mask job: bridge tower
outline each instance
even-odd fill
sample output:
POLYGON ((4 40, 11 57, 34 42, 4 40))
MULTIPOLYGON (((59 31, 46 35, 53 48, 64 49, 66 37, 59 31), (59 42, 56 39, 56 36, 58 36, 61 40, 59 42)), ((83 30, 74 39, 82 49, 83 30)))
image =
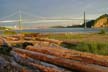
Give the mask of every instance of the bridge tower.
POLYGON ((22 28, 22 20, 21 11, 19 9, 19 29, 21 32, 22 28))
POLYGON ((85 15, 86 15, 84 10, 84 28, 87 28, 86 23, 86 19, 85 15))

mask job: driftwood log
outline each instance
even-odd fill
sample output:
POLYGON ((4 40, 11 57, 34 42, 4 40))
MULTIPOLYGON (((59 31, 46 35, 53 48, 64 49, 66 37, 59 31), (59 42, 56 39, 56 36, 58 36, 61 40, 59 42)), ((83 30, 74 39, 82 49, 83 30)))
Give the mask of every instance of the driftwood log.
POLYGON ((32 46, 28 46, 26 49, 31 51, 44 53, 45 54, 53 55, 59 57, 65 58, 73 60, 77 60, 88 63, 100 65, 108 67, 108 59, 104 56, 87 53, 86 53, 82 52, 84 53, 77 51, 64 49, 62 48, 56 48, 44 47, 40 47, 40 48, 32 46))
POLYGON ((12 50, 18 53, 24 54, 34 59, 36 59, 50 63, 55 64, 59 66, 61 66, 72 70, 76 70, 82 72, 108 72, 108 68, 106 67, 99 66, 91 64, 86 64, 78 61, 72 60, 70 60, 62 58, 57 57, 44 54, 38 52, 34 52, 22 49, 17 49, 15 48, 12 50))
MULTIPOLYGON (((53 67, 53 68, 50 67, 36 62, 35 64, 34 60, 32 63, 31 59, 36 60, 40 60, 40 61, 56 65, 60 67, 64 67, 64 69, 68 69, 72 71, 75 70, 73 71, 84 72, 108 72, 108 56, 104 56, 98 55, 82 52, 71 50, 63 48, 55 48, 45 47, 39 48, 31 46, 32 47, 27 47, 26 50, 22 49, 14 48, 12 48, 12 51, 18 54, 20 58, 17 64, 15 61, 17 61, 17 59, 14 61, 13 59, 10 61, 9 62, 6 60, 8 62, 4 63, 7 65, 11 65, 12 68, 15 67, 17 71, 24 72, 34 72, 31 68, 27 67, 29 68, 23 68, 23 65, 22 64, 32 67, 36 69, 36 70, 38 69, 43 72, 63 72, 62 70, 58 68, 58 69, 53 67), (20 63, 22 63, 19 65, 18 63, 20 63)), ((42 38, 42 39, 38 41, 45 41, 51 43, 61 44, 61 41, 59 41, 42 38)), ((1 44, 5 45, 9 45, 4 41, 6 40, 1 40, 1 44)), ((2 65, 4 68, 6 66, 3 66, 2 61, 6 61, 5 60, 5 59, 3 60, 1 57, 0 61, 2 65)), ((1 71, 2 69, 2 68, 0 69, 1 71)), ((13 56, 15 55, 14 53, 13 56)), ((19 58, 17 57, 15 58, 19 58)))
POLYGON ((8 56, 3 55, 1 56, 0 54, 0 72, 34 72, 32 70, 28 69, 25 68, 14 61, 13 58, 12 58, 8 56))
POLYGON ((25 65, 26 65, 35 69, 37 69, 37 67, 40 71, 45 72, 73 72, 59 67, 57 67, 57 66, 46 63, 43 62, 38 60, 35 60, 29 57, 24 54, 20 54, 13 51, 11 53, 17 62, 22 64, 25 65))
POLYGON ((45 41, 50 43, 61 44, 63 41, 53 39, 43 38, 36 38, 36 40, 41 41, 45 41))

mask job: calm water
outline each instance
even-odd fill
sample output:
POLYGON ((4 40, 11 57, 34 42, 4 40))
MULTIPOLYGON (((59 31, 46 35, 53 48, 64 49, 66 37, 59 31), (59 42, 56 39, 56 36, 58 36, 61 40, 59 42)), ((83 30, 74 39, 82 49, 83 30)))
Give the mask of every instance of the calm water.
MULTIPOLYGON (((32 32, 45 33, 56 33, 69 32, 73 32, 78 33, 76 32, 81 33, 85 33, 98 32, 100 31, 100 29, 86 28, 87 29, 81 28, 50 28, 48 29, 30 29, 22 30, 22 32, 32 32)), ((108 29, 105 30, 108 31, 108 29)), ((19 32, 19 31, 18 30, 18 32, 19 32)))

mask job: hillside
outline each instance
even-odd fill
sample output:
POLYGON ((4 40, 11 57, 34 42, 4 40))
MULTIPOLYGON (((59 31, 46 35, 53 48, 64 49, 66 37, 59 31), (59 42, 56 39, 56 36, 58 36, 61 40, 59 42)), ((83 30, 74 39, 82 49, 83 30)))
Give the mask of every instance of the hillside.
POLYGON ((105 14, 101 16, 95 20, 94 25, 93 27, 96 28, 104 27, 108 27, 108 14, 105 14))
MULTIPOLYGON (((102 15, 96 19, 94 20, 87 21, 86 24, 87 28, 97 28, 108 27, 108 14, 104 14, 102 15)), ((83 27, 86 25, 82 24, 82 28, 83 27)))

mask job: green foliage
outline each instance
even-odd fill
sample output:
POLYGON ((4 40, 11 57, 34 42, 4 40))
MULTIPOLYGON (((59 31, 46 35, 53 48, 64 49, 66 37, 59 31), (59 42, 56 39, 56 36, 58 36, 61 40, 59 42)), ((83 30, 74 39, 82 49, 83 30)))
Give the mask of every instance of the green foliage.
MULTIPOLYGON (((104 14, 99 17, 94 21, 94 26, 99 20, 103 19, 107 19, 108 21, 108 14, 104 14)), ((107 21, 104 21, 103 24, 104 25, 100 27, 105 27, 107 25, 107 21)))
POLYGON ((97 34, 106 34, 106 33, 105 29, 101 29, 99 33, 97 34))
POLYGON ((97 44, 93 42, 94 43, 82 43, 78 45, 77 45, 76 49, 79 50, 86 52, 89 52, 97 54, 97 44))
POLYGON ((79 34, 73 35, 75 34, 68 33, 64 33, 66 34, 52 34, 48 35, 48 38, 61 40, 66 40, 75 39, 79 39, 83 37, 83 35, 79 34))
POLYGON ((85 52, 96 53, 94 54, 108 55, 108 34, 106 34, 102 32, 101 33, 101 34, 94 33, 92 34, 74 34, 70 33, 60 34, 50 34, 48 37, 48 38, 60 40, 64 40, 65 42, 65 40, 70 41, 72 40, 73 43, 76 42, 78 42, 78 44, 75 43, 75 44, 62 44, 60 45, 66 48, 77 50, 85 52))
POLYGON ((95 20, 95 23, 99 22, 97 21, 103 18, 108 18, 108 14, 104 14, 102 15, 95 20))
POLYGON ((14 31, 10 30, 6 30, 2 33, 5 35, 11 35, 18 34, 14 31))
POLYGON ((5 29, 12 30, 10 28, 2 27, 0 27, 0 30, 7 30, 5 29))
MULTIPOLYGON (((94 26, 94 24, 95 20, 91 20, 87 22, 86 23, 87 28, 92 28, 90 27, 94 26)), ((82 27, 85 27, 85 24, 82 24, 82 27)))
POLYGON ((97 54, 104 55, 108 55, 108 43, 104 43, 92 42, 81 42, 81 43, 75 46, 71 45, 63 45, 66 47, 70 49, 78 50, 79 51, 92 53, 97 54))

